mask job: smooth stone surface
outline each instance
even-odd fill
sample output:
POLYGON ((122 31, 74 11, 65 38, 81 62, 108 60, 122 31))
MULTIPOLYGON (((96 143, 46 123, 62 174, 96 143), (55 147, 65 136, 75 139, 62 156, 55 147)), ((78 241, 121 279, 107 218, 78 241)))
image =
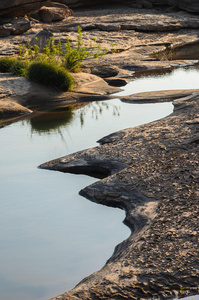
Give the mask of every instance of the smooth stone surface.
POLYGON ((198 93, 199 91, 198 89, 191 89, 189 90, 176 90, 166 91, 168 90, 158 91, 146 92, 138 93, 127 96, 122 97, 121 99, 123 102, 130 103, 145 103, 162 102, 166 102, 171 101, 188 96, 194 93, 198 93))
POLYGON ((19 104, 12 101, 6 100, 0 100, 0 118, 5 118, 15 116, 23 115, 32 113, 32 111, 24 107, 19 104))
MULTIPOLYGON (((25 78, 19 77, 14 77, 9 74, 0 74, 0 98, 5 98, 5 103, 7 97, 13 101, 20 104, 24 106, 24 110, 26 110, 25 106, 26 107, 33 108, 37 106, 41 108, 48 106, 49 110, 55 108, 68 106, 75 103, 80 102, 84 102, 100 100, 105 100, 113 98, 109 95, 121 90, 118 88, 109 86, 103 79, 94 75, 86 73, 74 73, 75 85, 72 92, 58 92, 57 90, 32 82, 25 78)), ((15 112, 15 108, 13 107, 13 108, 15 112)), ((7 116, 7 113, 4 115, 7 116)), ((10 110, 11 112, 11 105, 10 110)), ((3 110, 2 115, 3 117, 3 110)))

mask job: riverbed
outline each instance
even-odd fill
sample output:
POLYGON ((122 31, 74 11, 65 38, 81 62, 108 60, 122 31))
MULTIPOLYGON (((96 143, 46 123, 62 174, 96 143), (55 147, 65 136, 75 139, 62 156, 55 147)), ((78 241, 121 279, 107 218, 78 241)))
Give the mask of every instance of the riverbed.
MULTIPOLYGON (((1 146, 0 150, 1 156, 1 196, 0 207, 1 215, 0 222, 1 226, 0 239, 1 247, 0 254, 1 266, 0 279, 1 300, 23 299, 30 300, 36 299, 43 300, 62 293, 71 288, 83 278, 103 266, 112 253, 116 245, 130 235, 129 228, 121 224, 125 213, 121 210, 97 205, 83 198, 78 195, 79 190, 97 180, 88 176, 67 174, 43 170, 36 168, 43 162, 97 145, 96 141, 108 134, 126 128, 136 126, 162 118, 172 113, 172 103, 144 104, 132 104, 122 103, 118 98, 104 102, 93 102, 77 110, 61 112, 43 113, 25 119, 0 129, 1 146)), ((188 69, 169 70, 163 74, 135 76, 119 95, 125 95, 144 91, 178 89, 199 88, 197 67, 188 69)))

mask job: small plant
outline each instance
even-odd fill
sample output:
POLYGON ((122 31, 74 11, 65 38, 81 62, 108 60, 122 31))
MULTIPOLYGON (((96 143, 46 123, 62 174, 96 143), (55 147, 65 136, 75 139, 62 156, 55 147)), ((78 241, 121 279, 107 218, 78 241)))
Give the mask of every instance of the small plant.
POLYGON ((3 57, 1 58, 0 59, 0 72, 5 73, 10 72, 13 65, 17 62, 17 58, 13 57, 3 57))
POLYGON ((28 64, 26 62, 19 60, 18 60, 12 65, 11 70, 11 71, 14 76, 21 77, 26 77, 27 73, 28 64))
MULTIPOLYGON (((63 67, 72 72, 77 72, 80 68, 82 61, 88 57, 97 59, 101 56, 105 55, 108 51, 106 48, 102 49, 100 43, 97 43, 96 39, 93 39, 88 47, 85 46, 82 37, 82 32, 81 28, 78 28, 77 42, 76 46, 72 46, 69 38, 63 47, 60 40, 56 44, 53 36, 48 40, 47 44, 44 48, 42 53, 40 53, 40 49, 38 45, 38 41, 36 37, 34 45, 32 48, 29 42, 27 45, 19 45, 20 47, 19 55, 22 60, 29 61, 34 61, 47 62, 51 63, 54 62, 58 65, 63 67)), ((116 52, 114 48, 112 52, 116 52)))
POLYGON ((58 66, 53 63, 43 62, 33 62, 29 67, 27 77, 31 80, 44 85, 56 88, 57 89, 62 91, 66 91, 71 90, 73 83, 73 79, 72 77, 68 71, 58 66))

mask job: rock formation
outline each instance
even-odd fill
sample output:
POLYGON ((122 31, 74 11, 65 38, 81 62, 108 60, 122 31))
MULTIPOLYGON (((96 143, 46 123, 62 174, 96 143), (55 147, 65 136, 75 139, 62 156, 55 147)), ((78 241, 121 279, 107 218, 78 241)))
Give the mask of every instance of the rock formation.
MULTIPOLYGON (((52 1, 48 0, 36 0, 38 1, 30 0, 1 0, 0 5, 0 16, 5 17, 14 17, 23 16, 31 12, 36 11, 43 6, 49 6, 48 4, 51 2, 57 2, 70 7, 74 7, 90 5, 102 4, 107 3, 107 1, 101 0, 56 0, 52 1)), ((173 0, 127 0, 125 4, 130 5, 136 8, 147 8, 149 9, 155 6, 174 6, 189 12, 195 12, 195 13, 199 12, 199 4, 197 0, 179 0, 181 1, 173 0)), ((53 21, 53 16, 49 17, 49 8, 48 10, 46 20, 53 21)), ((123 1, 119 0, 110 0, 109 2, 123 3, 123 1)), ((58 20, 60 20, 60 10, 58 14, 59 15, 58 20)))
POLYGON ((189 12, 197 12, 198 14, 199 10, 199 1, 197 0, 189 0, 191 1, 183 0, 178 0, 180 1, 176 1, 178 5, 180 8, 189 12))
MULTIPOLYGON (((134 7, 141 8, 153 8, 153 6, 168 6, 177 7, 181 9, 185 10, 189 12, 194 12, 198 13, 199 11, 199 2, 196 0, 188 0, 190 1, 184 0, 135 0, 129 0, 125 1, 128 5, 133 5, 134 7)), ((64 4, 70 6, 68 7, 73 7, 98 4, 105 3, 107 3, 107 1, 99 0, 56 0, 56 2, 64 3, 64 4)), ((112 0, 108 2, 118 2, 124 3, 124 1, 119 0, 112 0)))
POLYGON ((59 21, 63 20, 68 17, 72 15, 72 10, 69 9, 66 5, 54 2, 49 2, 51 3, 48 3, 44 6, 40 8, 37 12, 31 15, 34 18, 39 20, 40 21, 48 23, 55 21, 59 21))
POLYGON ((3 17, 18 17, 23 16, 33 11, 37 10, 41 7, 48 3, 50 0, 6 0, 1 0, 0 3, 0 16, 3 17))
MULTIPOLYGON (((166 118, 152 123, 114 133, 100 140, 100 146, 75 153, 49 162, 40 167, 65 172, 91 174, 95 172, 104 176, 105 178, 81 190, 80 194, 94 202, 125 209, 126 213, 125 223, 131 228, 132 232, 129 238, 116 247, 113 255, 102 269, 81 281, 74 289, 52 299, 55 300, 86 300, 90 299, 101 300, 118 299, 122 300, 129 299, 172 299, 179 295, 183 286, 189 294, 198 294, 197 288, 199 279, 198 240, 198 213, 199 189, 198 152, 199 138, 198 134, 199 122, 198 114, 199 102, 199 93, 194 93, 187 97, 174 101, 174 113, 166 118)), ((158 91, 155 95, 158 99, 158 91)))

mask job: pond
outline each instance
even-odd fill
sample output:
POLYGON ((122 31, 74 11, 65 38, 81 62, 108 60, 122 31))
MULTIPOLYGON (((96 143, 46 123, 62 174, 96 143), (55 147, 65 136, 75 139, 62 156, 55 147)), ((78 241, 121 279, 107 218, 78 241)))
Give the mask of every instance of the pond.
MULTIPOLYGON (((1 142, 0 153, 0 177, 1 187, 0 210, 0 266, 0 290, 1 300, 12 300, 16 299, 25 300, 45 300, 62 293, 71 288, 86 276, 102 267, 113 252, 115 246, 130 235, 130 230, 121 223, 125 216, 122 210, 112 208, 95 204, 83 198, 78 195, 79 190, 98 180, 87 176, 68 174, 38 169, 37 166, 49 160, 97 145, 96 141, 106 135, 115 131, 153 121, 169 115, 172 111, 172 103, 146 104, 132 104, 122 103, 118 98, 108 101, 94 102, 73 111, 56 112, 35 114, 15 123, 0 129, 0 138, 1 142)), ((197 68, 180 69, 160 75, 140 74, 136 73, 133 79, 120 94, 127 94, 144 91, 162 89, 199 88, 198 73, 197 68)))

